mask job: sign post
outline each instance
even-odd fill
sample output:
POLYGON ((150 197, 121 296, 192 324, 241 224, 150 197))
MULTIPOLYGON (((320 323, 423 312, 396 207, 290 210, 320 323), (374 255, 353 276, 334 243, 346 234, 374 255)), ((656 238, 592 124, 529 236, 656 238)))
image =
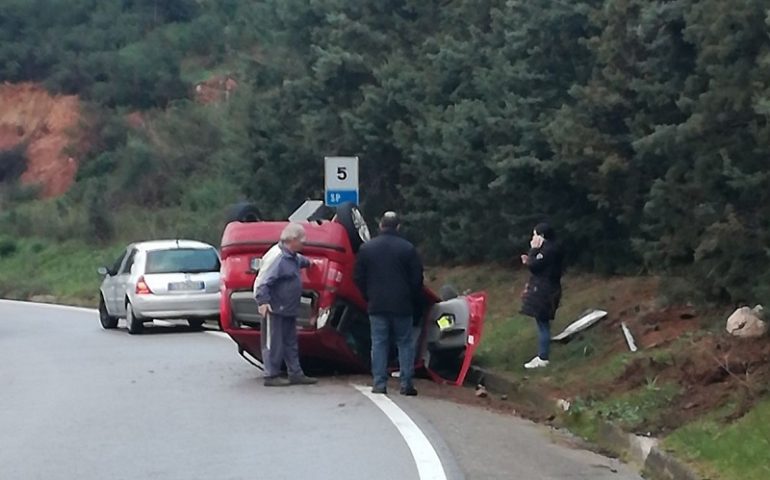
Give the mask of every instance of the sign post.
POLYGON ((348 202, 359 203, 359 186, 358 163, 358 157, 325 157, 325 202, 327 206, 336 206, 348 202))

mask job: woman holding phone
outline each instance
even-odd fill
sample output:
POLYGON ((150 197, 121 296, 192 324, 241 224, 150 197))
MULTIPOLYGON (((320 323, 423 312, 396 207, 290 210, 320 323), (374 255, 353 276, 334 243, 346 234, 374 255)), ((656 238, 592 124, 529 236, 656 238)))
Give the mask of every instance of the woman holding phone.
POLYGON ((552 227, 546 223, 540 223, 534 229, 529 252, 521 257, 521 262, 529 268, 531 275, 523 293, 522 314, 532 317, 536 320, 539 334, 539 351, 537 356, 523 366, 527 369, 543 368, 549 366, 550 342, 551 337, 550 324, 554 318, 561 299, 561 283, 563 256, 560 246, 556 240, 556 233, 552 227))

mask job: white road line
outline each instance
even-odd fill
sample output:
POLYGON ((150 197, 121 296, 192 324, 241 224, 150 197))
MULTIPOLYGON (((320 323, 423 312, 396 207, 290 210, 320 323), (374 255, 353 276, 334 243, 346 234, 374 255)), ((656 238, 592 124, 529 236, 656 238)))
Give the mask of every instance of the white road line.
MULTIPOLYGON (((174 327, 179 325, 179 323, 163 320, 156 320, 153 320, 153 323, 159 326, 168 327, 174 327)), ((210 330, 204 328, 203 332, 211 335, 227 339, 231 338, 225 333, 220 331, 210 330)))
MULTIPOLYGON (((98 310, 89 308, 55 304, 35 302, 0 299, 0 305, 32 306, 76 312, 81 313, 98 314, 98 310)), ((160 320, 155 320, 152 322, 160 326, 172 327, 177 325, 176 323, 160 320)), ((225 332, 206 330, 207 333, 224 338, 230 338, 225 332)))
POLYGON ((163 320, 153 320, 153 323, 159 326, 170 327, 174 327, 178 325, 175 323, 163 320))
POLYGON ((219 331, 206 330, 205 333, 229 340, 230 336, 227 334, 223 332, 219 331))
MULTIPOLYGON (((231 340, 231 337, 226 333, 222 331, 214 330, 205 330, 204 332, 211 335, 228 340, 231 340)), ((248 355, 250 357, 250 361, 255 363, 260 369, 264 370, 264 364, 256 358, 247 352, 244 352, 244 355, 248 355)))
MULTIPOLYGON (((369 388, 358 385, 353 385, 359 392, 371 400, 389 419, 397 429, 409 448, 416 464, 420 480, 447 480, 443 466, 436 451, 426 436, 408 415, 392 401, 384 395, 372 394, 369 388)), ((26 302, 0 299, 0 304, 27 305, 85 313, 98 313, 99 310, 70 306, 32 302, 26 302)), ((226 333, 219 331, 205 331, 205 333, 222 338, 230 339, 226 333)), ((154 320, 156 324, 164 326, 174 326, 174 323, 161 320, 154 320)))
POLYGON ((74 312, 87 313, 98 313, 97 309, 70 306, 36 302, 22 301, 0 299, 0 305, 6 304, 7 305, 15 305, 20 306, 24 305, 28 306, 43 307, 53 309, 65 310, 74 312))
MULTIPOLYGON (((23 301, 0 299, 0 305, 32 306, 53 309, 63 310, 82 313, 98 314, 98 310, 89 308, 45 303, 27 301, 23 301)), ((231 338, 226 333, 219 331, 206 330, 205 333, 227 339, 231 338)), ((160 326, 172 327, 177 325, 176 323, 160 320, 155 320, 152 322, 160 326)))
POLYGON ((447 480, 446 474, 437 452, 423 432, 406 413, 385 395, 371 393, 370 388, 358 385, 353 385, 357 390, 372 401, 391 421, 405 440, 412 454, 416 464, 420 480, 447 480))
MULTIPOLYGON (((0 299, 0 305, 32 306, 60 310, 82 313, 97 314, 99 310, 80 307, 36 302, 10 300, 0 299)), ((230 336, 221 331, 205 330, 205 333, 218 337, 230 340, 230 336)), ((172 322, 161 320, 154 320, 153 323, 160 326, 171 327, 178 325, 172 322)), ((252 357, 254 361, 261 365, 261 362, 252 357)))

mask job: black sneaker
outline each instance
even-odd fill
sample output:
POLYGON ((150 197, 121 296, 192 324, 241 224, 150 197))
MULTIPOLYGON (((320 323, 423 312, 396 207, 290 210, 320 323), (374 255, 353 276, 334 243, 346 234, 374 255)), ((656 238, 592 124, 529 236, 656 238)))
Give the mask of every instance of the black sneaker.
POLYGON ((408 396, 416 396, 418 395, 418 391, 412 386, 408 387, 402 387, 400 391, 401 395, 408 396))
POLYGON ((387 388, 385 387, 373 387, 371 391, 374 394, 387 394, 387 388))
POLYGON ((303 375, 288 378, 291 385, 313 385, 318 383, 318 379, 306 376, 307 375, 303 375))
POLYGON ((290 384, 289 380, 281 377, 266 377, 264 380, 264 386, 269 387, 280 387, 289 386, 290 384))

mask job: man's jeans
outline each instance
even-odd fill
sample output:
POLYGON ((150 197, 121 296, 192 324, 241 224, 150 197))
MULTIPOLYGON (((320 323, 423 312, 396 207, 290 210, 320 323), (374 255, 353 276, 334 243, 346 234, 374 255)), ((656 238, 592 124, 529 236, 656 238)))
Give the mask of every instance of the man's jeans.
POLYGON ((402 388, 411 388, 413 384, 415 348, 413 337, 413 316, 375 315, 370 315, 372 346, 372 370, 374 387, 382 389, 386 388, 388 377, 388 360, 390 348, 391 333, 399 350, 400 381, 402 388))

